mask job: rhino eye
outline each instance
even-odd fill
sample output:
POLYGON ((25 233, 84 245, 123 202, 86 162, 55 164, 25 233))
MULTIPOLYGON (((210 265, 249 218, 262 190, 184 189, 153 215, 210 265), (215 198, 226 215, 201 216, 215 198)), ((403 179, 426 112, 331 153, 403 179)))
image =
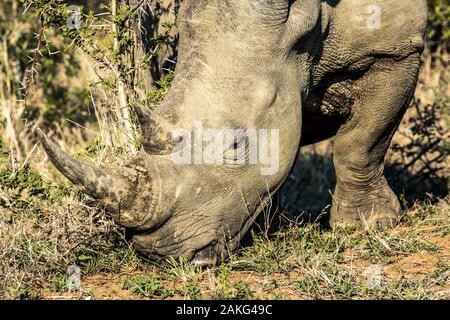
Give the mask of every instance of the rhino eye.
POLYGON ((228 150, 235 150, 240 148, 244 146, 245 145, 247 140, 244 130, 240 129, 239 129, 235 131, 236 133, 233 142, 231 143, 227 149, 228 150))
POLYGON ((174 146, 172 150, 172 152, 178 152, 185 148, 187 143, 189 143, 189 141, 188 136, 184 135, 180 134, 182 135, 176 135, 172 136, 172 143, 174 146))
POLYGON ((230 143, 228 143, 228 146, 225 151, 224 156, 227 164, 233 164, 235 165, 240 164, 244 164, 248 156, 248 139, 246 136, 244 131, 242 131, 242 134, 236 134, 233 141, 230 143))
POLYGON ((225 157, 228 159, 233 160, 237 160, 239 157, 239 155, 242 151, 242 149, 245 153, 245 140, 235 140, 232 144, 228 146, 225 151, 225 157))

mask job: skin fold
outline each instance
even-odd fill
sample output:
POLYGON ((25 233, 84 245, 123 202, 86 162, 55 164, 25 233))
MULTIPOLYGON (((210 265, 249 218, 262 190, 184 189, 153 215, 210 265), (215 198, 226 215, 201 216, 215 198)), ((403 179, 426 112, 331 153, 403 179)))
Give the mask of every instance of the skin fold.
MULTIPOLYGON (((183 0, 177 18, 180 41, 176 75, 166 99, 154 113, 138 107, 136 111, 141 125, 143 150, 122 168, 96 168, 70 158, 42 134, 43 144, 55 166, 84 192, 102 201, 117 223, 130 229, 135 247, 140 251, 165 256, 183 256, 200 265, 210 265, 221 261, 237 248, 242 237, 287 177, 294 163, 299 147, 335 136, 334 162, 337 178, 331 213, 331 224, 335 227, 343 223, 358 224, 366 227, 395 225, 400 212, 399 202, 384 178, 384 158, 393 135, 412 97, 416 85, 427 17, 426 0, 403 1, 399 0, 183 0), (192 164, 175 164, 171 157, 177 147, 190 142, 182 137, 174 140, 171 133, 179 128, 192 133, 199 121, 205 129, 276 129, 279 136, 279 169, 271 175, 261 175, 261 164, 248 164, 237 161, 220 165, 192 164)), ((225 152, 233 152, 244 140, 227 145, 225 152)), ((249 146, 244 158, 255 151, 249 146)))

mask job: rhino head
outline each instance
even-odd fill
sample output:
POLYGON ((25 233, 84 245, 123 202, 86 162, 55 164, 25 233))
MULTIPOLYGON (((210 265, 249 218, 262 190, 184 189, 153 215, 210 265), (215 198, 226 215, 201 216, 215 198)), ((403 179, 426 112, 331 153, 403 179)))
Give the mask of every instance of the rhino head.
POLYGON ((44 148, 57 169, 82 191, 103 203, 117 224, 129 228, 134 244, 138 250, 163 256, 183 256, 201 265, 208 265, 218 262, 235 249, 255 218, 270 202, 271 197, 284 181, 293 165, 299 146, 301 130, 301 97, 309 82, 308 62, 311 58, 305 50, 298 47, 298 42, 307 45, 320 17, 320 0, 184 0, 177 19, 180 36, 179 53, 176 75, 166 99, 155 112, 136 109, 141 124, 143 148, 136 157, 120 168, 99 168, 74 160, 43 135, 44 148), (236 133, 231 139, 224 138, 223 148, 216 147, 215 159, 222 157, 226 161, 207 163, 202 155, 220 134, 231 130, 236 133), (205 138, 194 146, 200 131, 209 134, 209 140, 205 138), (261 162, 263 157, 275 159, 276 163, 261 162), (259 143, 251 143, 250 131, 259 143), (191 162, 173 161, 190 158, 191 162), (250 158, 259 160, 251 163, 250 158))

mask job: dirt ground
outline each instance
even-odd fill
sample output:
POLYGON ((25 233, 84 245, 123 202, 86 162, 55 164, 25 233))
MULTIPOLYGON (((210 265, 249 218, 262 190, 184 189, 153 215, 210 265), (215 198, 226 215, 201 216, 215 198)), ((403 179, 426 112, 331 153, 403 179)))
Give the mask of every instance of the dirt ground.
MULTIPOLYGON (((350 269, 354 277, 343 280, 353 282, 346 285, 359 288, 348 297, 353 299, 418 298, 450 299, 450 235, 448 223, 449 215, 449 203, 441 202, 438 206, 440 211, 425 219, 413 224, 409 221, 403 222, 393 230, 392 235, 385 238, 381 235, 372 235, 386 251, 382 257, 378 257, 374 248, 367 254, 362 254, 361 247, 357 242, 369 236, 362 231, 358 231, 350 236, 350 244, 355 243, 354 247, 350 246, 341 252, 340 260, 335 262, 339 269, 350 269), (412 243, 411 234, 427 246, 418 248, 411 248, 393 243, 390 239, 396 236, 404 242, 412 243), (371 289, 367 272, 371 266, 379 267, 379 284, 371 289)), ((39 293, 43 299, 97 299, 101 300, 158 299, 207 299, 216 298, 228 290, 228 298, 265 299, 310 299, 314 298, 339 299, 346 295, 345 291, 335 287, 330 290, 331 282, 340 282, 335 278, 331 278, 328 271, 322 266, 317 266, 316 272, 321 279, 315 293, 313 288, 298 286, 297 281, 310 271, 306 266, 300 264, 282 272, 268 272, 268 270, 241 270, 234 266, 239 265, 241 259, 245 260, 245 255, 232 258, 226 265, 230 270, 226 277, 228 289, 221 288, 221 274, 220 267, 214 269, 196 270, 184 277, 173 277, 163 274, 162 286, 170 288, 172 294, 160 296, 156 293, 132 290, 123 285, 127 279, 142 275, 148 279, 157 278, 167 271, 156 268, 130 269, 112 273, 100 273, 82 277, 81 290, 76 292, 53 292, 46 287, 39 293), (193 285, 198 286, 198 294, 193 298, 188 288, 193 285), (242 282, 247 286, 241 287, 242 282)), ((407 216, 415 217, 417 209, 412 209, 407 216)), ((289 245, 295 246, 295 241, 289 245)), ((296 250, 290 247, 286 250, 296 250)))

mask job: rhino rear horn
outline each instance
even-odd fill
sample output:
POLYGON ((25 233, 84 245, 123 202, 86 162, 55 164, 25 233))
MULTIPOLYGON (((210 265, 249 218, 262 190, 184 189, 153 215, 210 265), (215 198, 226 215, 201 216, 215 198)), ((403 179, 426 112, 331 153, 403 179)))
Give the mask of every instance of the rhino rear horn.
POLYGON ((172 152, 177 142, 172 140, 170 128, 171 125, 165 120, 150 110, 146 110, 139 106, 135 106, 135 110, 141 127, 141 142, 144 149, 148 154, 155 155, 167 155, 172 152))

